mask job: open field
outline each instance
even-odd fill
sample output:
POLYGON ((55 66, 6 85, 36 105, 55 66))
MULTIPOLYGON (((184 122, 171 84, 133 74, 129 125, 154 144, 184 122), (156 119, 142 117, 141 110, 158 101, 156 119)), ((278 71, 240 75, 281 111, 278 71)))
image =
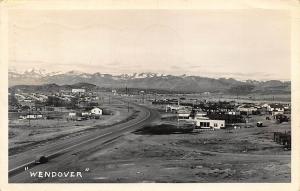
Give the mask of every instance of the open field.
MULTIPOLYGON (((287 123, 277 124, 272 120, 267 122, 265 127, 244 128, 233 130, 217 130, 213 131, 201 130, 195 130, 191 133, 178 133, 158 135, 140 131, 133 133, 126 134, 122 138, 117 140, 112 146, 91 152, 83 157, 75 157, 66 165, 58 170, 63 171, 71 171, 89 168, 89 171, 84 173, 83 178, 68 180, 63 178, 55 179, 51 179, 51 182, 144 182, 290 182, 291 178, 290 174, 291 168, 291 152, 283 150, 283 146, 278 144, 273 141, 273 132, 281 132, 290 131, 290 122, 287 123)), ((44 179, 33 179, 32 182, 47 182, 50 180, 44 179)), ((259 120, 254 117, 253 121, 259 120)))

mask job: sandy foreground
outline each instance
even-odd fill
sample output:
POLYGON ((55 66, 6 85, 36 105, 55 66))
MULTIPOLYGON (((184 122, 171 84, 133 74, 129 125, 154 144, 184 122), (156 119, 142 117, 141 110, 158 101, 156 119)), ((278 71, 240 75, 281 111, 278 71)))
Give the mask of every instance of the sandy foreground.
MULTIPOLYGON (((273 141, 273 132, 284 132, 290 130, 290 123, 277 124, 272 121, 270 121, 267 127, 244 128, 235 130, 225 130, 207 131, 195 130, 194 132, 186 134, 168 134, 162 135, 146 134, 142 132, 128 133, 108 147, 97 151, 90 152, 86 151, 83 156, 78 155, 61 168, 52 170, 69 171, 89 169, 83 173, 83 177, 75 179, 61 178, 52 178, 50 182, 103 182, 116 183, 121 182, 125 183, 148 182, 168 182, 172 183, 177 182, 197 182, 201 183, 212 182, 291 182, 291 152, 283 150, 283 146, 278 144, 273 141)), ((31 179, 32 182, 48 182, 50 179, 39 179, 31 179)))

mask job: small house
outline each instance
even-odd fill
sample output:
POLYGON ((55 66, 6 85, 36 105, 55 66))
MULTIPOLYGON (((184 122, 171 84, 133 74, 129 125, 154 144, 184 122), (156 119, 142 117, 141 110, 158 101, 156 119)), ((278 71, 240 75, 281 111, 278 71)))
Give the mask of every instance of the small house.
POLYGON ((240 106, 236 109, 242 114, 248 114, 246 115, 252 114, 257 111, 257 107, 253 106, 255 105, 246 104, 241 106, 240 106))
POLYGON ((82 112, 81 115, 82 117, 86 117, 90 116, 91 113, 89 112, 82 112))
POLYGON ((19 118, 22 119, 43 119, 44 115, 43 117, 43 114, 28 114, 24 116, 20 116, 19 118))
POLYGON ((284 113, 284 111, 279 111, 275 110, 271 112, 271 113, 272 116, 281 115, 279 114, 283 115, 284 113))
POLYGON ((70 117, 68 118, 75 118, 76 117, 76 113, 74 112, 70 112, 68 116, 70 117))
POLYGON ((196 126, 196 127, 200 128, 213 129, 220 129, 225 127, 225 120, 215 120, 203 117, 202 118, 198 117, 200 118, 195 118, 196 126))
POLYGON ((71 92, 74 93, 85 93, 87 91, 84 89, 72 89, 71 92))
POLYGON ((282 104, 274 103, 273 104, 269 104, 268 109, 268 111, 272 112, 273 111, 284 112, 284 106, 282 104))
POLYGON ((225 114, 232 115, 240 115, 241 114, 240 111, 229 111, 225 114))
POLYGON ((92 109, 91 112, 92 115, 102 115, 103 111, 103 110, 97 107, 96 107, 92 109))
POLYGON ((188 110, 179 110, 177 111, 178 119, 189 119, 191 112, 188 110))
POLYGON ((177 113, 178 110, 183 110, 186 108, 184 106, 176 105, 167 105, 166 108, 166 112, 170 111, 173 112, 177 113))

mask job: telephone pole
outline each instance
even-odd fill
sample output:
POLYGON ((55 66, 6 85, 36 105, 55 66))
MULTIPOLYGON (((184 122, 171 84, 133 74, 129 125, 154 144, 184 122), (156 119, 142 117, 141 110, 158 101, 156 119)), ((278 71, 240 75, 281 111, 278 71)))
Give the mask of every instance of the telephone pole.
POLYGON ((31 127, 31 122, 30 124, 31 118, 30 120, 31 116, 31 108, 29 111, 29 118, 28 119, 29 123, 29 127, 31 127))

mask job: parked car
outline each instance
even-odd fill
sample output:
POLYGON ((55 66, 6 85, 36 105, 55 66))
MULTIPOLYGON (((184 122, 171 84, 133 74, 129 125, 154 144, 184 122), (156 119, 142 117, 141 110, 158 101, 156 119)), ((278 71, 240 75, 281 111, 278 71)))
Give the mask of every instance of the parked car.
POLYGON ((87 120, 89 118, 85 117, 77 117, 77 119, 75 120, 80 121, 87 120))
POLYGON ((48 162, 48 158, 47 157, 43 155, 38 155, 40 156, 37 156, 35 160, 35 164, 42 164, 48 162))
POLYGON ((257 127, 263 127, 263 123, 260 121, 258 122, 257 123, 257 127))

